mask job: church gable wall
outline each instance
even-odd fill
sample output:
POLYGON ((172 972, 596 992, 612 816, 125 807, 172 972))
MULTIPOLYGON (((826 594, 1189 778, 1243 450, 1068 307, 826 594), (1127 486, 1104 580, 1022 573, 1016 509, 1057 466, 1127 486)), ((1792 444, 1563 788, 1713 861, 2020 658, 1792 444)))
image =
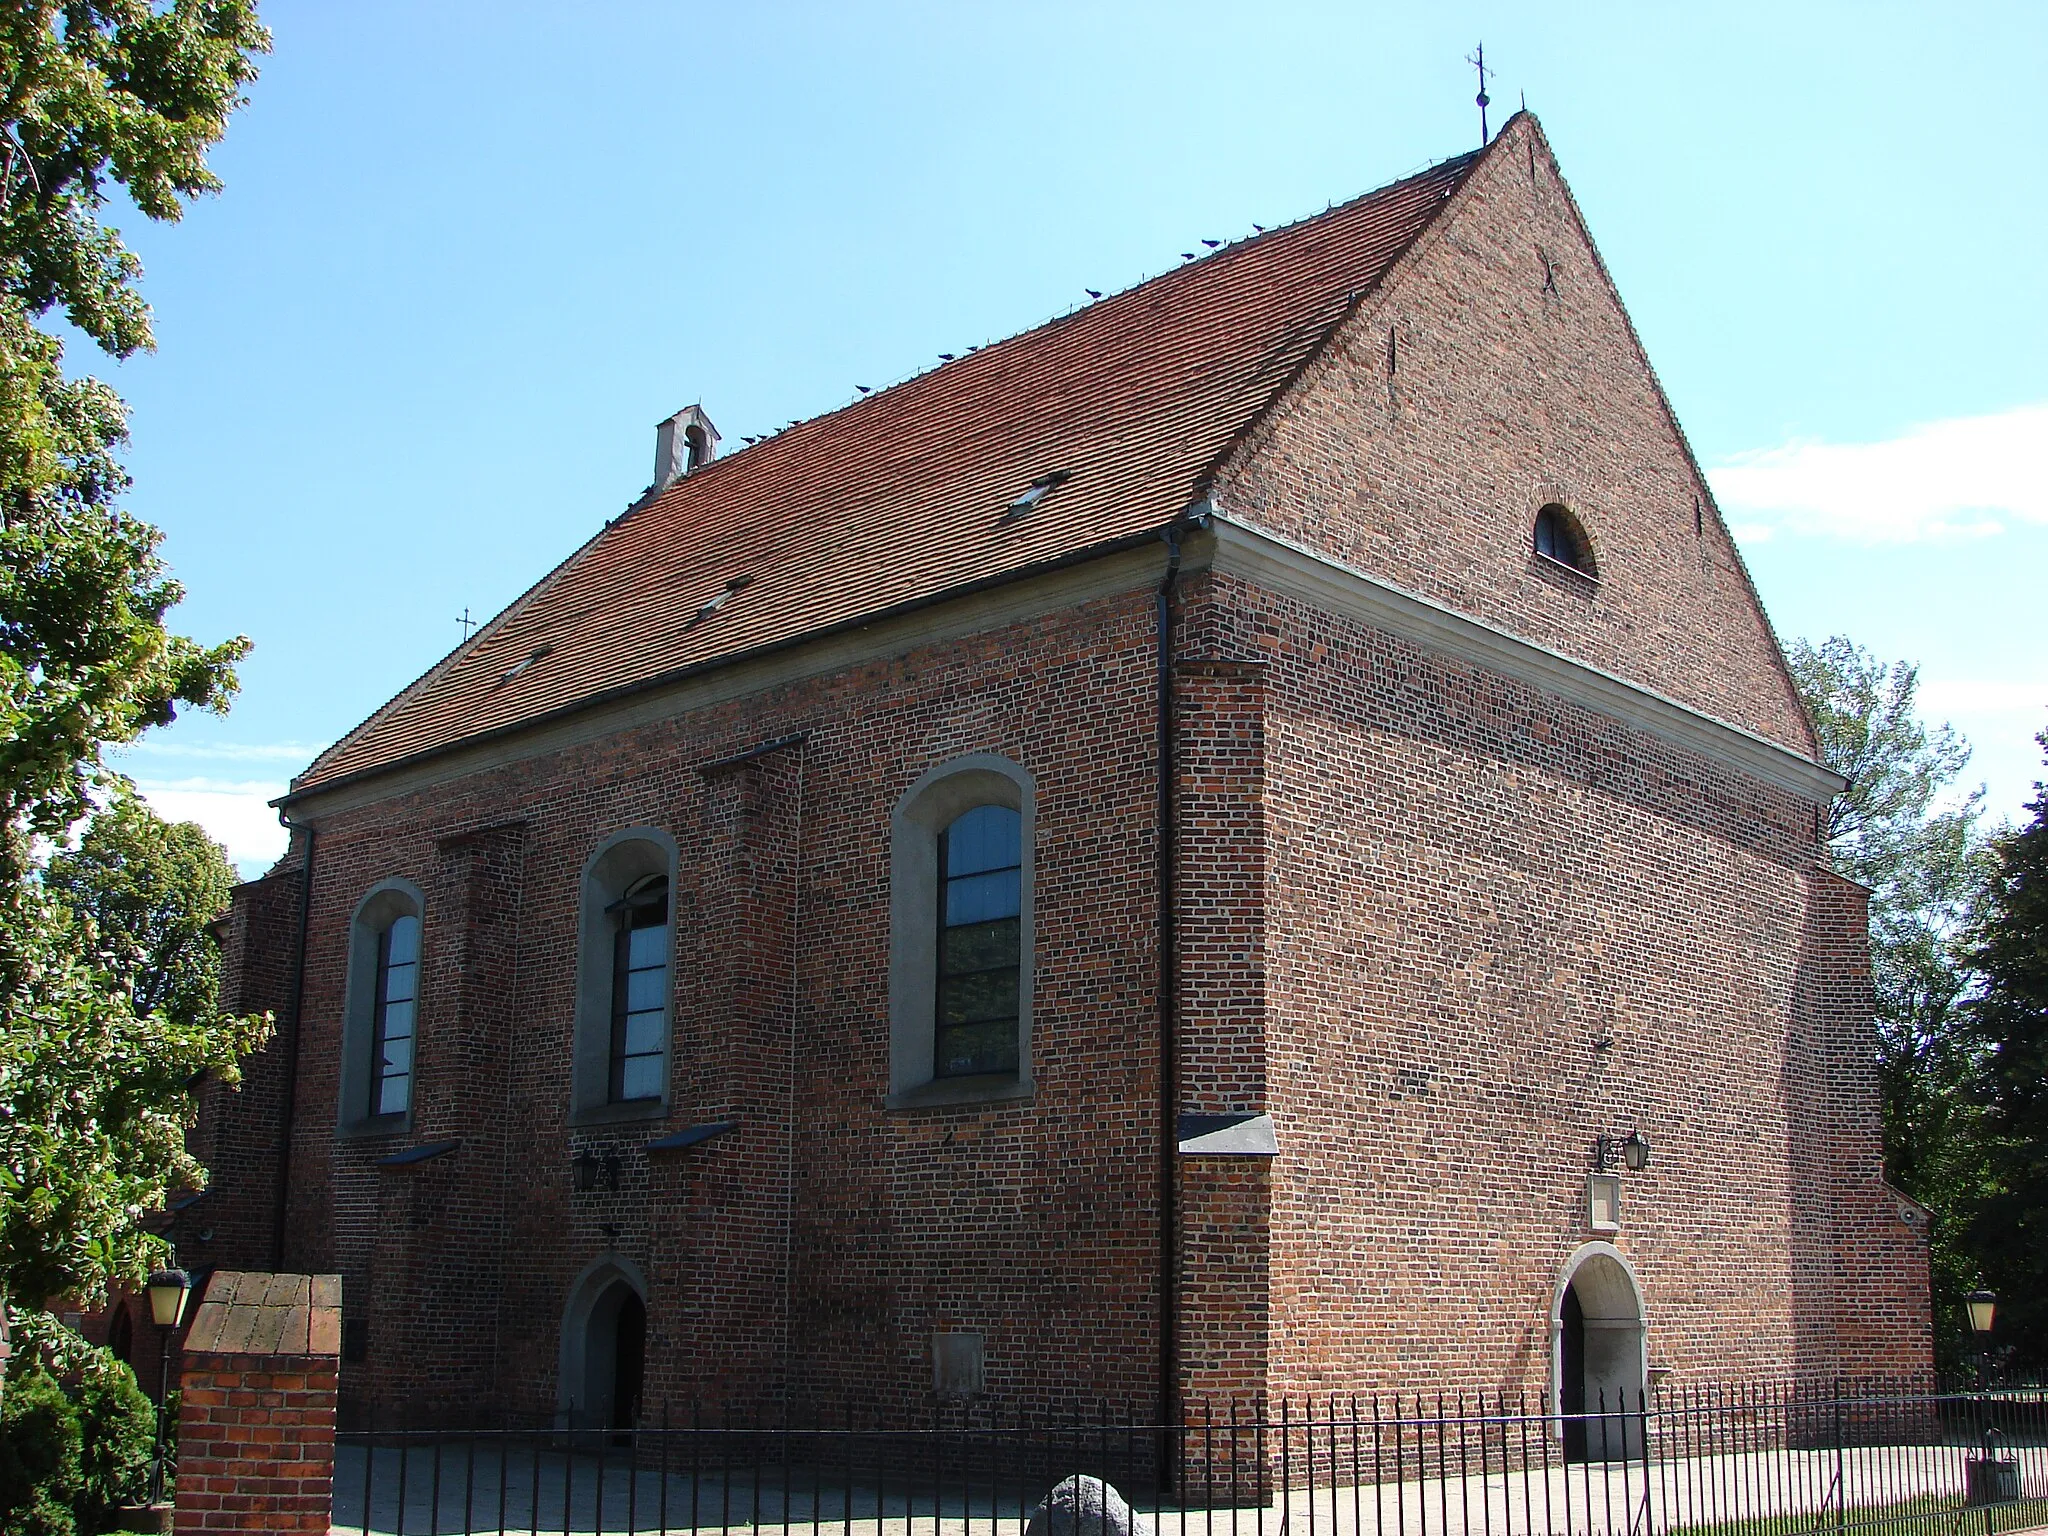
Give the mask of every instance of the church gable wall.
POLYGON ((1400 586, 1806 753, 1813 742, 1739 556, 1699 476, 1539 131, 1525 116, 1505 131, 1447 208, 1241 445, 1214 489, 1224 510, 1400 586), (1535 554, 1532 529, 1540 507, 1565 504, 1589 535, 1597 582, 1535 554))
POLYGON ((1271 1170, 1271 1386, 1296 1393, 1436 1384, 1549 1390, 1552 1310, 1564 1265, 1586 1243, 1610 1240, 1634 1266, 1647 1303, 1649 1365, 1691 1380, 1924 1370, 1925 1328, 1861 1326, 1864 1297, 1924 1295, 1924 1255, 1881 1192, 1875 1097, 1855 1053, 1868 1045, 1867 995, 1857 1011, 1857 929, 1811 907, 1813 804, 1540 691, 1231 577, 1217 576, 1203 610, 1206 647, 1267 661, 1266 822, 1272 845, 1266 930, 1267 1082, 1281 1150, 1271 1170), (1593 1231, 1585 1204, 1592 1140, 1638 1128, 1653 1142, 1651 1166, 1624 1175, 1620 1232, 1593 1231))

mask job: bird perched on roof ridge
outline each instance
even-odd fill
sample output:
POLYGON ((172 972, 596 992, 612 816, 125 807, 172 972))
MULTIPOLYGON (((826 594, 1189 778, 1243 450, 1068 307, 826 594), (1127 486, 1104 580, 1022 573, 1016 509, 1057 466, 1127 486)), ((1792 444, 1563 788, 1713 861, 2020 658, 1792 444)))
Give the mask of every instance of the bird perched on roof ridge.
POLYGON ((951 361, 955 359, 956 354, 949 352, 942 352, 939 356, 942 361, 951 361))
POLYGON ((1089 288, 1084 288, 1084 292, 1086 292, 1092 300, 1099 300, 1102 296, 1102 291, 1089 288))
POLYGON ((1184 261, 1195 259, 1195 253, 1191 252, 1184 252, 1180 254, 1184 261))
POLYGON ((870 386, 856 384, 855 388, 863 395, 872 392, 870 386))
POLYGON ((1222 242, 1215 239, 1203 238, 1200 243, 1211 249, 1218 248, 1222 242))
POLYGON ((1266 226, 1255 222, 1252 226, 1255 232, 1262 233, 1266 231, 1266 226))

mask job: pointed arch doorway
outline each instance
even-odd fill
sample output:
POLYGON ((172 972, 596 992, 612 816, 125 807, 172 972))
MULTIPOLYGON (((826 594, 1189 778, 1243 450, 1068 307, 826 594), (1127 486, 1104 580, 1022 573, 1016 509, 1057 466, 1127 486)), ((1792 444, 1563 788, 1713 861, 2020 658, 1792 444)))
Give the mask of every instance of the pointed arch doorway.
POLYGON ((575 1430, 620 1431, 632 1428, 640 1416, 644 1383, 647 1313, 645 1280, 637 1266, 620 1255, 606 1255, 587 1268, 571 1288, 563 1316, 559 1380, 559 1410, 564 1427, 575 1430))
POLYGON ((1580 1247, 1565 1264, 1553 1301, 1552 1393, 1567 1461, 1606 1461, 1640 1454, 1642 1446, 1642 1411, 1647 1384, 1647 1324, 1640 1287, 1629 1261, 1612 1244, 1597 1241, 1580 1247))

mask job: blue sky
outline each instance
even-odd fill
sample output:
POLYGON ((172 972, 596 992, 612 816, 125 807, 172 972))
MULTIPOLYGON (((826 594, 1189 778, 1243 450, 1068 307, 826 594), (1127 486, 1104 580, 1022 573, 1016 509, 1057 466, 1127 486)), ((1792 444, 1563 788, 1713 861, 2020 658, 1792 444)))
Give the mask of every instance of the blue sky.
POLYGON ((267 800, 301 764, 457 642, 457 615, 495 612, 646 485, 656 419, 700 399, 729 441, 840 405, 853 395, 1170 266, 1191 243, 1301 216, 1476 143, 1470 49, 1485 40, 1497 125, 1524 95, 1543 122, 1784 638, 1846 632, 1882 655, 1921 662, 1927 710, 1968 735, 1994 810, 2016 816, 2041 766, 2031 735, 2048 722, 2048 304, 2042 280, 2048 201, 2025 62, 2048 54, 2048 7, 2029 5, 1007 5, 635 5, 270 0, 276 49, 215 160, 228 188, 173 228, 126 221, 157 317, 160 352, 117 367, 74 344, 71 361, 111 379, 134 407, 132 506, 160 525, 189 596, 177 619, 201 639, 246 631, 258 643, 232 716, 181 722, 123 759, 163 810, 203 820, 252 872, 281 846, 267 800))

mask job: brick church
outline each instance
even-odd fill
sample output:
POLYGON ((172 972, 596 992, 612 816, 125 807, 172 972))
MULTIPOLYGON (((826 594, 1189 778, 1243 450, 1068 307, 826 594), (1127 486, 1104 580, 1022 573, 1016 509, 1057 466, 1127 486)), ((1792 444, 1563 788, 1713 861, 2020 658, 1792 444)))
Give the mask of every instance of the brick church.
POLYGON ((598 1427, 700 1396, 869 1406, 909 1418, 962 1398, 1027 1412, 1166 1412, 1223 1396, 1467 1385, 1579 1394, 1706 1379, 1927 1373, 1932 1359, 1919 1214, 1881 1183, 1864 893, 1821 866, 1820 814, 1835 792, 1754 589, 1534 118, 1521 114, 1484 149, 1251 239, 732 452, 697 406, 660 426, 655 484, 515 603, 313 762, 281 801, 292 850, 233 901, 228 1004, 276 1012, 280 1031, 236 1091, 208 1088, 195 1146, 216 1176, 173 1220, 188 1265, 343 1273, 345 1403, 598 1427))

